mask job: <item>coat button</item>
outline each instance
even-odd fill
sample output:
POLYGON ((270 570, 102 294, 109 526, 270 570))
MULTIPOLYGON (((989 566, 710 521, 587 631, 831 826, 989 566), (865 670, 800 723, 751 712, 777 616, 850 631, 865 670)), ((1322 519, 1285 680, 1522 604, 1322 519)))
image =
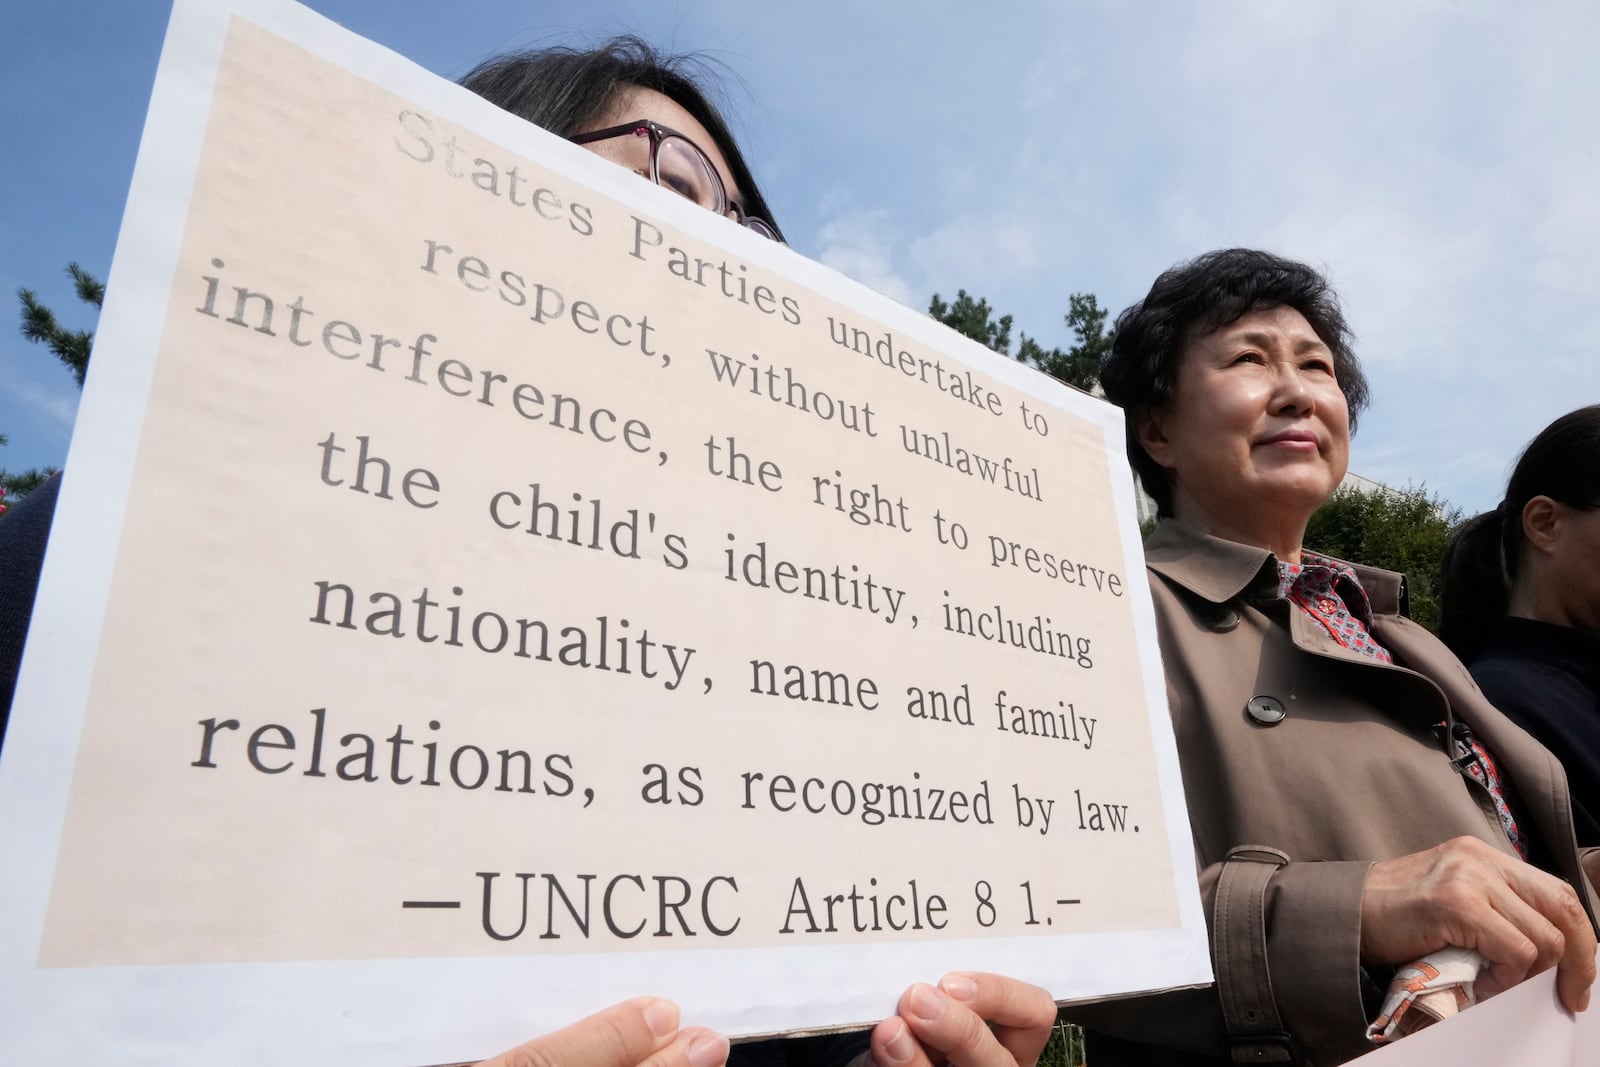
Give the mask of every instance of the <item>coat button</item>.
POLYGON ((1210 627, 1214 632, 1223 633, 1229 632, 1238 627, 1241 620, 1238 611, 1231 607, 1224 606, 1213 614, 1207 621, 1210 627))
POLYGON ((1274 725, 1285 718, 1286 712, 1283 703, 1275 697, 1264 695, 1258 695, 1250 699, 1245 706, 1245 710, 1251 719, 1262 725, 1274 725))

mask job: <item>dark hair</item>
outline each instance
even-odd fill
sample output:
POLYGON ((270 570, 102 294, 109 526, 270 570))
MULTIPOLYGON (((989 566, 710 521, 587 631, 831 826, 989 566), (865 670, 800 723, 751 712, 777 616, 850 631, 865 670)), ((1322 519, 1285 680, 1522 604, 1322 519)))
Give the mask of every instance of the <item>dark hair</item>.
POLYGON ((1180 359, 1187 343, 1195 336, 1227 326, 1250 312, 1286 306, 1298 311, 1332 352, 1335 376, 1348 404, 1351 429, 1368 400, 1368 384, 1350 344, 1351 335, 1335 294, 1324 277, 1310 266, 1262 251, 1236 248, 1209 252, 1160 274, 1143 300, 1125 309, 1116 319, 1113 346, 1101 366, 1100 380, 1109 401, 1124 409, 1128 456, 1144 487, 1156 502, 1160 516, 1171 516, 1172 491, 1166 470, 1152 459, 1138 441, 1137 427, 1143 413, 1172 401, 1180 359))
POLYGON ((684 108, 711 133, 728 164, 740 192, 744 211, 778 225, 722 116, 700 85, 714 86, 717 79, 707 59, 690 54, 662 54, 635 35, 615 37, 596 48, 585 50, 561 46, 507 53, 485 60, 460 79, 460 84, 499 107, 565 138, 600 120, 619 91, 634 87, 658 91, 684 108))
POLYGON ((1459 527, 1447 545, 1442 564, 1441 637, 1461 660, 1469 662, 1481 648, 1490 621, 1506 613, 1524 539, 1523 510, 1535 496, 1545 496, 1575 509, 1600 508, 1600 405, 1591 405, 1563 415, 1538 434, 1527 446, 1515 464, 1503 500, 1495 509, 1473 517, 1459 527))

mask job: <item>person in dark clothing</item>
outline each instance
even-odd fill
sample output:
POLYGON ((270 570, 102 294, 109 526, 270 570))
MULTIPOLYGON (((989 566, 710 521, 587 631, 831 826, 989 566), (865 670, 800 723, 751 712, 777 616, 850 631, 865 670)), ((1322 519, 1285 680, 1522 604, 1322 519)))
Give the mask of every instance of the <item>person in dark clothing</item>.
POLYGON ((61 480, 59 473, 39 486, 0 516, 0 745, 3 741, 43 560, 61 480))
POLYGON ((1600 846, 1600 405, 1591 405, 1563 415, 1533 439, 1519 458, 1499 506, 1464 523, 1452 539, 1444 559, 1441 635, 1464 662, 1490 701, 1559 757, 1567 772, 1579 845, 1600 846))

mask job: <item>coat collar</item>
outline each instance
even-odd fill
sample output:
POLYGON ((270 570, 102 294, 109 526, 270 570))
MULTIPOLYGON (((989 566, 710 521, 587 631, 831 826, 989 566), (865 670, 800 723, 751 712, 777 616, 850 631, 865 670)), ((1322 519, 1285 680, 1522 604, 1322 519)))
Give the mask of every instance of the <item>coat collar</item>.
MULTIPOLYGON (((1278 561, 1268 549, 1241 544, 1208 535, 1175 519, 1163 519, 1145 542, 1145 557, 1149 569, 1213 603, 1221 604, 1237 598, 1274 599, 1278 586, 1278 561)), ((1404 577, 1398 573, 1351 563, 1352 568, 1368 596, 1375 616, 1404 614, 1404 577)))

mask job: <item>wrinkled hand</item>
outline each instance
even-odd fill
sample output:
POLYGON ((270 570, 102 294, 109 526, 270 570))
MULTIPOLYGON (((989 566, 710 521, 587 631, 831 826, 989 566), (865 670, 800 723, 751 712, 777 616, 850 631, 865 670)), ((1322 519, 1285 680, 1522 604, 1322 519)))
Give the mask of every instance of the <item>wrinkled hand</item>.
POLYGON ((955 973, 945 976, 936 987, 920 983, 911 987, 899 1001, 898 1014, 880 1023, 872 1033, 871 1052, 879 1067, 1034 1067, 1056 1021, 1056 1007, 1047 990, 995 974, 955 973))
POLYGON ((1376 863, 1368 872, 1361 904, 1361 960, 1370 964, 1405 964, 1446 945, 1475 949, 1490 963, 1479 983, 1479 993, 1491 996, 1555 965, 1560 1000, 1572 1012, 1586 1009, 1596 974, 1596 938, 1577 895, 1565 882, 1504 854, 1475 839, 1462 837, 1422 852, 1376 863))
POLYGON ((641 997, 613 1006, 554 1033, 544 1035, 486 1061, 479 1067, 723 1067, 729 1052, 728 1039, 703 1028, 678 1029, 679 1011, 673 1002, 658 998, 641 997))

